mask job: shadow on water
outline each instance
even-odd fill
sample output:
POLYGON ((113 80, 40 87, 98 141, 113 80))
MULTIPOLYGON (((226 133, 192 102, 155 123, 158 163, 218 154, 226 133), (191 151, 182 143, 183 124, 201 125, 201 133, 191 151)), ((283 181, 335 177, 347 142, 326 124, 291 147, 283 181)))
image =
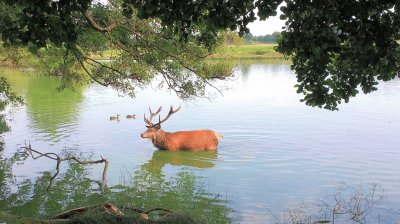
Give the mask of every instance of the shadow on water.
POLYGON ((46 77, 41 81, 42 77, 34 77, 28 84, 26 99, 30 117, 35 128, 40 130, 40 132, 48 136, 44 137, 53 140, 59 139, 63 135, 70 133, 78 118, 79 105, 82 101, 83 97, 81 91, 77 92, 73 92, 70 90, 58 91, 57 88, 59 84, 59 80, 55 78, 50 79, 46 77))
MULTIPOLYGON (((68 161, 49 192, 46 191, 53 172, 43 172, 38 178, 25 179, 16 186, 15 176, 12 175, 12 168, 17 162, 22 163, 29 157, 25 154, 17 153, 7 159, 1 158, 2 146, 0 152, 0 206, 3 212, 29 217, 47 217, 69 209, 101 203, 110 202, 118 206, 128 206, 146 210, 159 207, 184 212, 195 217, 200 217, 208 223, 229 223, 233 221, 231 217, 233 210, 227 206, 227 201, 220 198, 220 194, 214 194, 207 191, 207 187, 203 178, 191 170, 191 168, 210 168, 214 166, 213 160, 218 156, 216 152, 183 153, 179 153, 164 151, 155 151, 151 160, 135 169, 133 173, 126 177, 121 184, 110 187, 104 195, 98 194, 96 183, 90 175, 90 167, 68 161), (167 165, 182 166, 174 177, 167 177, 161 170, 167 165)), ((336 200, 330 204, 325 201, 321 201, 319 214, 309 214, 304 207, 284 210, 281 215, 275 215, 267 210, 264 215, 268 216, 272 215, 277 223, 332 223, 332 219, 337 221, 333 223, 365 223, 372 220, 376 220, 380 223, 394 223, 399 214, 394 211, 384 211, 383 216, 371 216, 373 211, 381 202, 383 189, 376 185, 365 191, 361 188, 355 188, 342 184, 332 196, 336 200)), ((61 151, 61 157, 76 156, 86 160, 92 158, 69 148, 61 151)))
POLYGON ((53 141, 60 141, 60 138, 71 132, 77 122, 79 113, 79 106, 83 99, 83 92, 84 88, 74 90, 66 89, 62 91, 57 90, 60 85, 60 79, 57 77, 51 77, 37 74, 33 72, 23 72, 16 70, 7 70, 1 71, 1 75, 7 78, 13 88, 18 94, 23 96, 27 107, 29 118, 31 120, 31 124, 43 137, 45 139, 53 141))
MULTIPOLYGON (((216 153, 200 153, 196 155, 168 153, 157 150, 149 162, 137 168, 118 185, 111 186, 104 195, 99 194, 96 179, 101 178, 91 175, 91 166, 85 166, 69 161, 62 165, 61 171, 49 192, 46 190, 54 171, 44 171, 36 178, 28 178, 17 181, 12 172, 13 166, 17 164, 22 165, 28 158, 27 154, 17 153, 8 158, 1 158, 3 148, 0 153, 0 206, 3 212, 30 217, 35 216, 49 216, 60 212, 64 210, 106 202, 110 202, 119 205, 125 205, 138 208, 147 209, 162 207, 176 211, 180 211, 204 218, 211 222, 220 223, 227 223, 230 219, 227 214, 232 211, 226 205, 226 201, 220 198, 220 195, 208 192, 204 179, 188 169, 182 168, 172 177, 168 178, 160 172, 165 164, 173 164, 203 168, 215 166, 212 162, 202 161, 208 158, 212 159, 216 157, 216 153)), ((84 159, 88 159, 92 157, 70 149, 65 149, 61 151, 60 157, 75 156, 84 159)), ((54 162, 43 157, 34 162, 54 162)))
MULTIPOLYGON (((47 193, 47 188, 54 170, 42 172, 37 178, 25 178, 12 175, 13 169, 16 165, 22 166, 29 156, 24 153, 17 152, 12 157, 0 159, 0 173, 5 175, 0 176, 1 191, 0 198, 0 206, 3 212, 8 212, 12 214, 27 216, 36 216, 53 214, 65 209, 72 208, 76 206, 98 203, 104 201, 104 197, 94 192, 94 182, 90 177, 88 167, 83 166, 69 161, 62 165, 62 170, 58 176, 52 188, 47 193)), ((60 156, 76 155, 84 159, 83 155, 71 150, 63 150, 60 156)), ((54 163, 54 168, 57 163, 48 159, 41 158, 34 162, 43 163, 54 163)))
POLYGON ((218 155, 216 151, 190 152, 173 152, 157 150, 153 153, 152 157, 149 161, 135 169, 133 174, 125 174, 121 185, 117 185, 111 188, 111 191, 115 192, 115 200, 124 204, 128 204, 139 205, 144 208, 164 207, 176 211, 180 210, 206 219, 210 223, 228 223, 233 210, 227 206, 227 201, 219 194, 209 192, 206 179, 200 174, 192 169, 205 168, 211 168, 215 166, 214 161, 218 155), (172 176, 168 176, 164 170, 169 164, 178 169, 172 176))

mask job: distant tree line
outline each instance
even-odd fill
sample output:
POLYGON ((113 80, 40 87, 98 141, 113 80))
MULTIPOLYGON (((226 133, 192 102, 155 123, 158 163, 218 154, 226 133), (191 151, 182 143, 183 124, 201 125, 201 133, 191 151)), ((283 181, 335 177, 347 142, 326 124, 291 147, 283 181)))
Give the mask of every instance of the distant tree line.
POLYGON ((282 36, 280 32, 277 31, 271 34, 264 35, 258 36, 254 36, 250 33, 247 33, 243 35, 243 39, 244 38, 246 43, 256 42, 267 43, 278 43, 282 36))

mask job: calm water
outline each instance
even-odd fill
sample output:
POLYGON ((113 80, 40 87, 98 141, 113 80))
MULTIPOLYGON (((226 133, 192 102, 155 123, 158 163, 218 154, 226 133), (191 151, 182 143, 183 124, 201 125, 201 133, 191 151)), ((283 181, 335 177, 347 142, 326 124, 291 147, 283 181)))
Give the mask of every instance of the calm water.
POLYGON ((145 208, 168 207, 177 210, 190 210, 206 216, 214 216, 213 222, 274 223, 278 217, 282 222, 285 209, 304 207, 307 213, 316 215, 321 201, 334 205, 333 195, 343 182, 350 186, 368 191, 374 182, 379 184, 383 190, 384 199, 376 212, 384 216, 382 223, 394 223, 399 220, 398 215, 387 217, 390 209, 399 212, 400 204, 400 80, 381 84, 377 93, 359 96, 340 106, 340 111, 334 112, 308 107, 299 102, 300 97, 293 88, 296 78, 288 65, 262 64, 253 64, 237 68, 235 79, 225 84, 231 88, 224 92, 224 96, 218 95, 211 101, 182 102, 171 92, 150 88, 138 90, 136 98, 121 97, 113 90, 95 85, 75 91, 56 92, 58 80, 14 71, 1 71, 2 75, 7 77, 18 93, 25 97, 26 105, 13 109, 9 124, 12 131, 3 135, 4 149, 0 154, 0 208, 11 213, 30 215, 48 215, 70 207, 108 201, 145 208), (149 105, 153 107, 175 105, 183 104, 181 111, 174 115, 163 125, 163 129, 169 131, 206 128, 215 130, 224 135, 217 152, 172 152, 156 151, 151 142, 140 138, 140 133, 146 129, 142 118, 149 105), (100 180, 103 165, 83 166, 65 163, 53 189, 48 194, 44 191, 55 168, 55 161, 44 159, 33 160, 15 153, 27 141, 36 149, 43 152, 55 152, 65 156, 71 154, 98 160, 102 156, 110 161, 108 184, 111 189, 104 195, 97 194, 97 185, 91 180, 100 180), (110 115, 121 114, 120 122, 109 120, 110 115), (124 117, 128 114, 136 114, 138 118, 132 121, 124 117))

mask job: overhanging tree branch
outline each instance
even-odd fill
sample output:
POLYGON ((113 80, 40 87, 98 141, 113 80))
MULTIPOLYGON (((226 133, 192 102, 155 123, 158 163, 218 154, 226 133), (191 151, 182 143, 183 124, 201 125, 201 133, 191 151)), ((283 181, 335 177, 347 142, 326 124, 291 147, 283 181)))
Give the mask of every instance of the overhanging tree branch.
POLYGON ((111 32, 117 25, 118 24, 114 22, 109 25, 105 27, 103 27, 98 24, 97 24, 89 10, 86 10, 82 11, 83 14, 91 26, 98 31, 103 32, 111 32))
MULTIPOLYGON (((222 91, 211 83, 205 78, 198 75, 198 71, 180 58, 157 44, 149 41, 142 37, 141 33, 135 33, 136 36, 143 39, 143 42, 146 44, 147 48, 156 51, 160 51, 164 53, 171 59, 177 62, 184 68, 196 75, 204 82, 208 85, 216 90, 222 95, 223 95, 222 91)), ((173 77, 165 72, 164 69, 160 68, 153 63, 149 63, 155 70, 161 73, 169 88, 171 89, 179 95, 184 95, 184 91, 178 90, 183 88, 179 85, 173 77), (178 87, 179 89, 175 89, 178 87)), ((137 55, 132 52, 131 50, 124 46, 119 42, 115 42, 110 38, 109 38, 107 34, 103 35, 111 40, 118 48, 127 53, 132 57, 137 58, 137 55)), ((127 30, 131 32, 131 30, 123 26, 120 26, 127 30)), ((222 79, 221 77, 213 77, 215 78, 222 79)))

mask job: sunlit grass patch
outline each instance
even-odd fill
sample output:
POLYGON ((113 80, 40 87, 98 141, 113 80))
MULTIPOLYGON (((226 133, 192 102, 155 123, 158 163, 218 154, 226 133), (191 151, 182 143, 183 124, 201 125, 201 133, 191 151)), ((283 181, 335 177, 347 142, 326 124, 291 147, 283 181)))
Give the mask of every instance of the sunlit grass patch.
POLYGON ((243 59, 247 60, 250 59, 284 59, 284 55, 280 53, 275 51, 276 44, 247 44, 243 45, 229 45, 221 48, 214 54, 210 56, 210 59, 243 59))
POLYGON ((153 220, 151 219, 147 220, 142 218, 139 214, 135 213, 129 214, 122 216, 106 214, 98 212, 89 212, 82 215, 76 216, 72 218, 68 221, 53 220, 44 218, 29 218, 21 216, 12 215, 4 213, 0 213, 0 223, 15 224, 43 224, 58 223, 81 224, 119 224, 143 224, 141 223, 152 224, 160 223, 167 224, 179 224, 206 223, 202 218, 198 217, 194 217, 190 215, 182 213, 175 213, 153 220))
MULTIPOLYGON (((246 60, 253 59, 270 59, 268 60, 284 59, 284 55, 278 52, 274 49, 277 44, 272 44, 259 43, 255 44, 231 45, 223 46, 217 50, 217 52, 208 57, 211 59, 242 59, 246 60)), ((96 60, 105 59, 109 59, 118 56, 120 52, 113 50, 104 50, 106 51, 101 51, 91 55, 91 58, 96 60)))
POLYGON ((43 220, 36 218, 30 218, 19 216, 9 214, 1 212, 0 213, 0 223, 15 224, 34 224, 49 223, 44 220, 43 220))

